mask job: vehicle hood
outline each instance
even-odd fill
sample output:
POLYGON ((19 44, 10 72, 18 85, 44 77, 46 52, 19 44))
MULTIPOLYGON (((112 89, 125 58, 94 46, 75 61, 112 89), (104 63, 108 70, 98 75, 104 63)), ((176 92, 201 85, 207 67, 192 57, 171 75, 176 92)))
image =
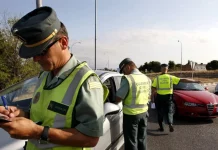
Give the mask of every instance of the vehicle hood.
POLYGON ((193 102, 193 103, 206 104, 218 104, 218 96, 214 94, 207 91, 188 91, 178 90, 174 90, 174 95, 180 96, 182 98, 186 101, 193 102))

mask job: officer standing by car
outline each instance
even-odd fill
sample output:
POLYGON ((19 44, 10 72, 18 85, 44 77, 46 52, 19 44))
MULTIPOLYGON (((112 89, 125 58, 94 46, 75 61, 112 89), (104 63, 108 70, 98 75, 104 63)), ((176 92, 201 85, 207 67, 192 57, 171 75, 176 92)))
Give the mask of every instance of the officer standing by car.
POLYGON ((161 67, 161 75, 158 75, 154 80, 152 84, 152 102, 155 102, 156 107, 158 115, 158 123, 160 128, 158 130, 162 132, 164 131, 164 129, 163 122, 165 116, 169 127, 169 131, 172 132, 174 131, 173 122, 173 114, 174 116, 173 108, 174 104, 173 99, 173 84, 177 85, 181 80, 181 82, 192 83, 200 83, 199 81, 195 81, 191 79, 187 79, 183 78, 183 79, 167 74, 168 70, 168 65, 166 64, 162 64, 161 67), (154 97, 156 97, 155 99, 154 101, 154 97))
POLYGON ((88 66, 85 62, 81 62, 72 54, 70 52, 68 48, 69 39, 67 31, 63 23, 59 21, 54 10, 49 7, 40 7, 27 14, 14 24, 12 28, 13 35, 20 39, 23 43, 19 51, 19 56, 24 59, 31 58, 41 66, 44 71, 39 77, 39 80, 34 93, 30 110, 29 112, 25 112, 17 107, 9 106, 7 111, 4 107, 0 106, 0 113, 10 116, 11 122, 7 123, 0 123, 0 127, 7 131, 12 138, 21 139, 28 139, 26 150, 33 150, 53 149, 58 150, 85 150, 90 149, 84 147, 94 147, 103 133, 103 123, 104 117, 103 106, 103 102, 107 94, 107 90, 102 84, 96 74, 88 66))
POLYGON ((123 123, 124 143, 125 141, 124 146, 125 150, 146 150, 147 148, 147 128, 148 106, 147 104, 150 99, 151 87, 151 80, 145 75, 140 72, 137 68, 134 62, 129 58, 125 58, 119 65, 120 73, 122 73, 125 75, 122 77, 120 89, 117 91, 116 96, 116 102, 118 103, 122 101, 123 105, 123 123))

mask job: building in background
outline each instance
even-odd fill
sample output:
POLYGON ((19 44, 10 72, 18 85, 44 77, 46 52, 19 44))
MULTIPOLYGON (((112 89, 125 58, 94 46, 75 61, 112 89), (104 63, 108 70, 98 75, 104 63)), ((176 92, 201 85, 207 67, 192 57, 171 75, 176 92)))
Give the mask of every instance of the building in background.
MULTIPOLYGON (((194 69, 194 71, 206 71, 207 69, 206 68, 206 64, 200 63, 202 64, 197 64, 196 62, 194 69)), ((187 64, 182 66, 182 71, 192 71, 191 64, 189 60, 187 64)))

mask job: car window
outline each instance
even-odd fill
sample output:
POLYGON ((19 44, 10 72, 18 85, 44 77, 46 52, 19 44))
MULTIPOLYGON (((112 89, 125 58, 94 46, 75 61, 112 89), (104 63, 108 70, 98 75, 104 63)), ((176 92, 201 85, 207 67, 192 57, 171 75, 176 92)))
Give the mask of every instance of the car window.
MULTIPOLYGON (((17 84, 17 85, 10 87, 4 91, 1 91, 0 94, 2 96, 4 96, 7 101, 8 105, 15 106, 25 109, 29 109, 33 94, 37 83, 38 79, 39 78, 36 77, 32 78, 23 82, 17 84)), ((2 105, 2 101, 0 101, 1 106, 2 105)))
POLYGON ((182 90, 197 91, 205 91, 204 87, 201 85, 197 83, 185 83, 181 82, 177 85, 174 85, 174 90, 182 90))
POLYGON ((121 79, 123 77, 119 76, 115 76, 114 78, 113 76, 116 88, 116 92, 120 87, 121 79))
POLYGON ((109 102, 114 103, 115 102, 116 94, 115 96, 116 92, 116 87, 114 82, 114 78, 112 77, 108 78, 107 80, 105 80, 103 84, 107 86, 109 90, 109 93, 106 101, 104 102, 109 102))
POLYGON ((108 80, 105 80, 103 84, 107 86, 109 88, 111 88, 110 78, 106 79, 108 80))

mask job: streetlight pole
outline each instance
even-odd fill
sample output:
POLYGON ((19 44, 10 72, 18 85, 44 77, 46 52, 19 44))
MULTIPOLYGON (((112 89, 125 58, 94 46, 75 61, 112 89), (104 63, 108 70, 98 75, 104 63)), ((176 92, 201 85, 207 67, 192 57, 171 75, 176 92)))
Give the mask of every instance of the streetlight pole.
POLYGON ((177 41, 181 43, 181 72, 182 74, 182 42, 180 41, 179 40, 177 41))
POLYGON ((36 8, 42 7, 42 0, 36 0, 36 8))
POLYGON ((81 44, 81 42, 76 42, 72 44, 70 50, 71 48, 70 52, 71 51, 72 54, 72 47, 76 44, 78 43, 81 44))
POLYGON ((97 25, 96 20, 96 14, 97 12, 96 7, 97 3, 96 5, 96 0, 95 1, 95 71, 96 69, 96 23, 97 25))
POLYGON ((110 66, 109 58, 109 54, 108 56, 108 70, 110 66))
POLYGON ((108 56, 108 60, 106 66, 107 68, 108 66, 108 70, 110 65, 109 58, 109 54, 107 52, 103 52, 105 53, 103 54, 108 56))

